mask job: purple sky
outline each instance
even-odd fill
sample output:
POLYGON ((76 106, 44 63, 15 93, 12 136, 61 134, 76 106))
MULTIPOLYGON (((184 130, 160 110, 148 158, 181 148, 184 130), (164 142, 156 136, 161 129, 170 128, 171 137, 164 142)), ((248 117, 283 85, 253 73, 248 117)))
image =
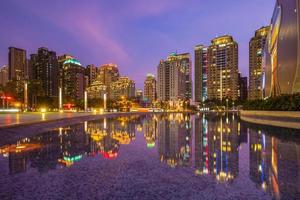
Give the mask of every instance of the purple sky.
POLYGON ((178 51, 178 53, 187 52, 193 53, 193 47, 198 44, 209 45, 212 38, 225 34, 231 34, 239 44, 239 68, 243 75, 248 75, 248 43, 257 28, 269 24, 276 0, 87 0, 53 0, 49 1, 39 0, 2 0, 0 4, 0 66, 7 63, 8 46, 13 46, 26 49, 28 54, 36 52, 37 48, 44 46, 56 51, 58 55, 68 53, 76 57, 83 65, 94 64, 98 66, 105 63, 117 63, 122 75, 126 75, 135 80, 138 88, 142 88, 144 79, 147 73, 156 73, 156 68, 160 59, 165 59, 170 52, 178 51))

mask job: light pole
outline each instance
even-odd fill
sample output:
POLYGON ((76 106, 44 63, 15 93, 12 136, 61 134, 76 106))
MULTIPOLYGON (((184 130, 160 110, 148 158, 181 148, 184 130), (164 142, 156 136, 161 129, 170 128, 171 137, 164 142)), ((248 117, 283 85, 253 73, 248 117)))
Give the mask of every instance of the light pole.
POLYGON ((62 109, 62 89, 63 88, 59 87, 59 111, 63 110, 62 109))
POLYGON ((24 87, 24 111, 26 112, 28 108, 28 84, 29 83, 25 82, 24 87))
POLYGON ((107 94, 105 92, 103 96, 104 104, 104 113, 106 111, 107 105, 106 103, 107 99, 107 94))
POLYGON ((87 100, 88 102, 87 97, 87 91, 84 91, 84 109, 86 113, 87 111, 87 102, 88 104, 87 100))

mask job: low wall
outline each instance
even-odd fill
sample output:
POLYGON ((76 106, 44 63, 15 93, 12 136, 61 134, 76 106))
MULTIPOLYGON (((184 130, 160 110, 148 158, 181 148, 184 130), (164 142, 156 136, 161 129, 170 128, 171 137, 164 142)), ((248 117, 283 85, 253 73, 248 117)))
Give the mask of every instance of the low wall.
POLYGON ((274 126, 278 127, 291 128, 296 129, 300 129, 300 112, 298 111, 242 111, 244 110, 240 111, 240 116, 242 120, 248 122, 258 124, 274 126))

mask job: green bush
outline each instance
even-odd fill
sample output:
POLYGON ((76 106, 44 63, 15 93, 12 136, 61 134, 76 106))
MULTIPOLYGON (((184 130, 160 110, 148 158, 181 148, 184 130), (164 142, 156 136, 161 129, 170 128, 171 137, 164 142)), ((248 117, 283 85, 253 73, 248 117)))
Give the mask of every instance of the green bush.
POLYGON ((243 109, 246 110, 258 110, 277 111, 300 111, 300 94, 296 94, 292 95, 283 95, 276 97, 272 97, 265 100, 256 100, 248 101, 243 104, 243 109))

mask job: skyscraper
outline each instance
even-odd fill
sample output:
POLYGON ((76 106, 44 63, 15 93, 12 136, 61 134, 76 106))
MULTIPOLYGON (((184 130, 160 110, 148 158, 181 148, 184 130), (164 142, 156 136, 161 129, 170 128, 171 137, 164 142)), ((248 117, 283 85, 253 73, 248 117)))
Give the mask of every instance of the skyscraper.
POLYGON ((248 94, 248 78, 246 77, 242 77, 240 73, 239 74, 239 79, 238 77, 239 83, 239 89, 238 93, 239 99, 240 101, 244 101, 247 100, 248 94))
POLYGON ((271 23, 270 30, 264 51, 263 65, 264 73, 263 89, 264 97, 278 96, 282 94, 294 94, 300 92, 300 21, 300 2, 295 0, 277 0, 271 23))
POLYGON ((249 100, 263 99, 262 98, 262 86, 263 82, 262 69, 262 64, 263 52, 267 39, 267 37, 270 27, 263 27, 255 31, 255 36, 250 40, 249 45, 249 100))
POLYGON ((211 44, 208 48, 208 65, 207 63, 208 71, 207 87, 208 89, 208 99, 217 99, 221 100, 225 99, 238 100, 238 44, 234 41, 232 36, 225 35, 225 36, 218 37, 212 40, 211 44))
POLYGON ((148 102, 152 102, 156 100, 156 80, 154 75, 152 74, 147 74, 146 80, 144 82, 144 97, 148 102))
POLYGON ((136 97, 135 96, 135 82, 127 77, 121 77, 116 81, 111 83, 110 87, 111 91, 111 99, 117 99, 121 97, 124 97, 128 99, 136 97))
POLYGON ((191 65, 190 54, 188 53, 182 54, 172 53, 165 61, 161 60, 159 65, 157 74, 158 74, 157 86, 158 100, 163 101, 167 101, 171 102, 174 106, 180 102, 178 101, 187 101, 191 99, 192 95, 191 65))
POLYGON ((9 60, 9 80, 23 80, 27 77, 25 77, 27 69, 27 65, 26 52, 25 50, 13 47, 9 47, 8 62, 9 60))
POLYGON ((42 87, 46 96, 57 96, 58 94, 58 81, 59 83, 58 76, 59 73, 58 68, 58 63, 56 55, 56 52, 52 51, 50 51, 46 48, 42 47, 40 49, 39 47, 37 54, 31 54, 30 57, 30 64, 32 71, 33 78, 40 81, 42 85, 42 87))
POLYGON ((66 54, 63 54, 65 55, 58 56, 58 69, 59 73, 58 77, 59 81, 59 87, 63 88, 64 71, 64 62, 71 59, 74 59, 74 57, 70 55, 66 54))
POLYGON ((63 95, 69 100, 74 100, 83 99, 84 97, 84 93, 86 85, 85 69, 78 60, 74 59, 69 59, 63 62, 63 95))
POLYGON ((88 82, 89 86, 96 80, 98 73, 99 70, 98 69, 95 65, 91 64, 92 65, 87 65, 86 69, 85 70, 86 75, 88 78, 88 82))
POLYGON ((106 84, 107 89, 108 97, 111 98, 111 91, 110 87, 112 83, 117 81, 118 80, 120 75, 119 72, 118 68, 116 64, 105 64, 100 67, 99 78, 100 76, 100 80, 105 86, 106 84))
POLYGON ((9 66, 5 65, 1 67, 0 70, 0 85, 5 86, 8 81, 8 67, 9 66))
POLYGON ((195 91, 195 102, 202 102, 206 100, 207 98, 207 53, 207 48, 202 45, 197 45, 195 48, 195 69, 194 75, 195 75, 194 79, 195 83, 194 87, 195 91))

